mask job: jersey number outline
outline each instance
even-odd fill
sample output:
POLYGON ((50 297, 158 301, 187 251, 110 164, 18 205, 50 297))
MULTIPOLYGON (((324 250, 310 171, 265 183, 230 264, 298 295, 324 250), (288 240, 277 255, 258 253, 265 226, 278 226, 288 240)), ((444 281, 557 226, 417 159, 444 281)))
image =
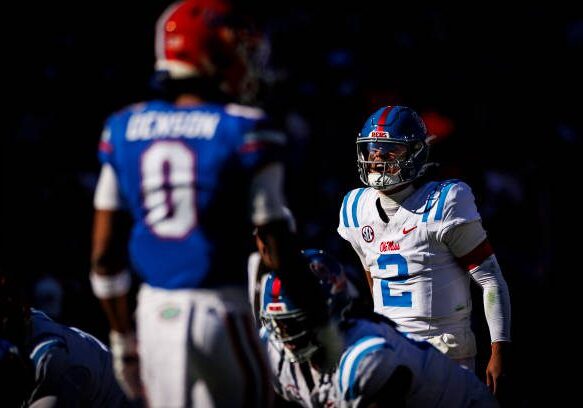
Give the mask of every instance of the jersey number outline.
POLYGON ((409 278, 407 262, 406 258, 399 254, 381 254, 377 260, 377 263, 380 270, 385 269, 389 266, 394 265, 397 267, 397 276, 380 280, 382 300, 383 306, 398 307, 412 307, 412 293, 409 291, 404 291, 399 295, 391 295, 390 290, 390 285, 392 282, 399 283, 403 283, 409 278))
POLYGON ((145 221, 149 228, 154 234, 163 239, 181 239, 188 235, 197 225, 197 215, 195 186, 196 174, 196 154, 186 145, 180 141, 161 140, 153 143, 143 152, 140 165, 142 202, 146 212, 145 221))

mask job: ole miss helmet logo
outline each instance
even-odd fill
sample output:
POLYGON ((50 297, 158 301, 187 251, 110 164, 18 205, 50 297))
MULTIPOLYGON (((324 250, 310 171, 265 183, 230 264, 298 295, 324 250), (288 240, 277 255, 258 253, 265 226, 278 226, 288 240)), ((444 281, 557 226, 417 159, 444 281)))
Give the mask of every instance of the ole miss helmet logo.
POLYGON ((367 225, 363 227, 362 227, 361 231, 363 239, 367 242, 371 243, 374 239, 374 231, 372 227, 367 225))
POLYGON ((374 138, 389 138, 389 133, 385 131, 378 131, 374 130, 376 131, 372 131, 369 133, 369 137, 374 138))

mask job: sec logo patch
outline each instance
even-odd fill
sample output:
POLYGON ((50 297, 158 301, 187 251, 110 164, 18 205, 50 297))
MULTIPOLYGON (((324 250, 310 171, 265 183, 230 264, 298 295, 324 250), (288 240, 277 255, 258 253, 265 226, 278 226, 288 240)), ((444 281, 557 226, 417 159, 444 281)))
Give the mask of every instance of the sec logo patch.
POLYGON ((363 227, 362 227, 361 231, 363 239, 367 242, 372 242, 374 239, 374 231, 372 227, 367 225, 363 227))

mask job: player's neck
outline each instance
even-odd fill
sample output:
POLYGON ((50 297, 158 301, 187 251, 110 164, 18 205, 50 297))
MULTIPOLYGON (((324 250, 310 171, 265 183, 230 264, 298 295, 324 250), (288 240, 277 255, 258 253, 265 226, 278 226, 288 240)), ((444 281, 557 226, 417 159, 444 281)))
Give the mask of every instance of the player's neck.
POLYGON ((176 98, 175 103, 176 106, 182 106, 180 107, 189 106, 194 106, 202 104, 204 101, 202 98, 196 95, 192 94, 181 94, 176 98))
POLYGON ((414 192, 415 188, 412 184, 408 184, 401 189, 394 191, 387 192, 379 191, 379 195, 382 207, 389 217, 395 214, 402 202, 414 192))
POLYGON ((388 191, 379 191, 379 195, 383 201, 386 198, 400 203, 415 191, 415 188, 412 183, 404 185, 396 188, 396 189, 388 191))

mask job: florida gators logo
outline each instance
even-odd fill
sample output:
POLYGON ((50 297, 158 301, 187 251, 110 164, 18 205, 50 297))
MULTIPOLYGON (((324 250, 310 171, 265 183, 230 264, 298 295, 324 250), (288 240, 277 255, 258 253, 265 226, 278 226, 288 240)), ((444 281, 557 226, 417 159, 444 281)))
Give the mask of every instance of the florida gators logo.
POLYGON ((373 241, 374 239, 374 231, 372 227, 368 225, 367 225, 363 227, 362 226, 361 232, 362 236, 365 241, 369 243, 373 241))

